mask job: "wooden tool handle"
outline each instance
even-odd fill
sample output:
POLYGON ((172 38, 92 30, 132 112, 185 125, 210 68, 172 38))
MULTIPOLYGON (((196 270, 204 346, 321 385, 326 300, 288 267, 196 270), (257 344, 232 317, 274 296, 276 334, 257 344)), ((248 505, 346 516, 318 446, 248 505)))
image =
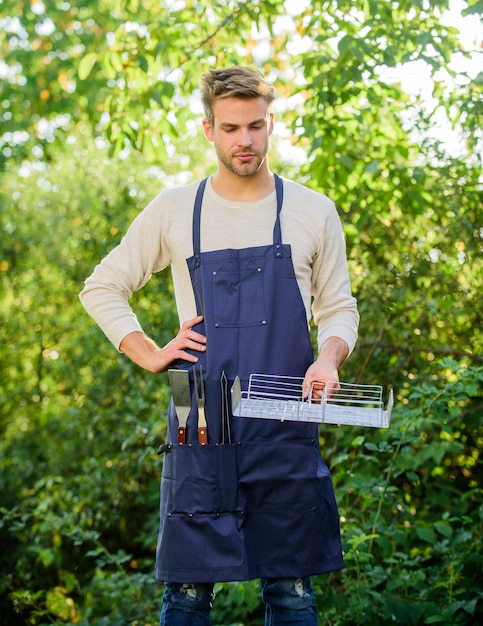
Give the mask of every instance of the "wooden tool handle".
POLYGON ((184 427, 178 427, 178 436, 177 443, 180 444, 185 444, 186 442, 186 428, 184 427))
POLYGON ((208 442, 208 437, 207 428, 205 427, 199 427, 198 430, 198 443, 202 445, 206 445, 208 442))

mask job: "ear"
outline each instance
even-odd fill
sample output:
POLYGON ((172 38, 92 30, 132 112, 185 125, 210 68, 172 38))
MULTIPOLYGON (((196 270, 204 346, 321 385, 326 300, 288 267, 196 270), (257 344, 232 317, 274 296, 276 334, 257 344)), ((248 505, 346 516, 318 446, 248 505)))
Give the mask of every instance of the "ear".
POLYGON ((274 113, 270 113, 269 126, 269 130, 268 128, 269 135, 271 135, 274 129, 274 113))
POLYGON ((214 140, 213 127, 209 120, 205 119, 204 118, 203 123, 204 133, 207 139, 211 142, 215 141, 214 140))

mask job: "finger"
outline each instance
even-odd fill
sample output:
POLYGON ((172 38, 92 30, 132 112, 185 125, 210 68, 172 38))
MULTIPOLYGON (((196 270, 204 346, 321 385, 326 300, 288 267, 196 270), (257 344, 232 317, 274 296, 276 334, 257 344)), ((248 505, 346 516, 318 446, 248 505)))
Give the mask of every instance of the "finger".
POLYGON ((195 355, 191 353, 183 351, 179 351, 179 356, 176 358, 184 360, 188 362, 194 363, 198 362, 199 358, 195 355))
POLYGON ((316 381, 305 380, 303 386, 304 399, 310 397, 313 399, 320 399, 322 395, 324 387, 324 384, 316 381))
POLYGON ((194 339, 187 341, 186 345, 182 346, 183 349, 191 349, 199 351, 205 351, 206 349, 206 338, 202 335, 200 335, 200 340, 194 340, 194 339))
POLYGON ((321 400, 324 392, 325 387, 325 383, 315 382, 312 385, 312 390, 311 394, 312 400, 316 401, 316 402, 321 400))
POLYGON ((338 381, 328 381, 327 384, 327 397, 330 398, 336 396, 340 389, 340 385, 338 381))
POLYGON ((305 383, 303 388, 304 392, 304 397, 305 399, 309 397, 313 400, 317 401, 322 399, 325 393, 326 398, 331 398, 336 396, 340 389, 340 383, 336 380, 330 380, 325 382, 314 381, 311 383, 305 383))
POLYGON ((195 331, 191 330, 188 335, 189 339, 194 342, 198 344, 206 344, 206 336, 202 334, 195 331))
POLYGON ((190 319, 183 322, 180 330, 183 331, 189 330, 193 328, 194 326, 198 324, 203 320, 203 316, 200 315, 190 319))
POLYGON ((193 326, 203 319, 201 316, 185 321, 182 325, 177 335, 177 338, 182 339, 188 339, 202 343, 206 343, 205 335, 193 330, 193 326))

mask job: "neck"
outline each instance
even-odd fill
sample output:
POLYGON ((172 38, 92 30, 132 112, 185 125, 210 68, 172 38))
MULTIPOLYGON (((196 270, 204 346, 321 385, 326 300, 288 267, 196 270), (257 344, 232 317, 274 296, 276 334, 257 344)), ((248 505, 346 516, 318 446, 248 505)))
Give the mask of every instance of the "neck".
POLYGON ((269 195, 275 189, 275 184, 273 174, 269 171, 268 167, 264 168, 255 174, 250 176, 239 176, 221 167, 211 176, 211 183, 217 194, 228 200, 246 202, 259 200, 269 195))

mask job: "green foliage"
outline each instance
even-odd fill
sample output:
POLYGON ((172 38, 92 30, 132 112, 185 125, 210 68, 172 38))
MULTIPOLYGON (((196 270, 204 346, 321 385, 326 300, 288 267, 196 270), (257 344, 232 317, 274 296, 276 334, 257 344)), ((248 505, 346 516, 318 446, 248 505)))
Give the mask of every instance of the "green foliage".
POLYGON ((62 3, 3 0, 2 11, 5 16, 0 25, 0 44, 4 63, 9 68, 8 77, 0 87, 0 115, 8 122, 9 132, 4 135, 0 157, 25 156, 33 145, 48 156, 54 136, 62 141, 69 126, 87 121, 105 128, 106 134, 114 149, 119 151, 126 145, 134 146, 152 160, 171 157, 169 147, 177 136, 184 136, 191 117, 188 99, 191 92, 198 84, 200 67, 228 61, 239 61, 241 49, 235 42, 241 32, 250 32, 252 24, 271 26, 271 20, 283 10, 283 0, 262 3, 225 1, 214 3, 203 0, 180 7, 180 3, 150 0, 122 2, 118 0, 62 3))
MULTIPOLYGON (((58 154, 58 162, 29 173, 23 166, 22 177, 4 176, 1 223, 2 239, 1 305, 2 347, 0 358, 2 373, 2 407, 0 425, 2 436, 2 542, 12 547, 1 555, 1 594, 10 589, 15 607, 30 606, 37 615, 64 614, 70 605, 73 614, 80 615, 71 598, 102 582, 117 559, 118 541, 136 548, 136 559, 129 559, 134 574, 152 550, 156 535, 160 463, 155 451, 164 434, 161 416, 167 401, 167 391, 155 380, 150 380, 119 356, 86 317, 77 297, 83 280, 101 256, 111 248, 147 199, 155 194, 160 185, 127 162, 111 168, 102 151, 83 148, 81 139, 58 154), (91 551, 100 545, 105 553, 113 553, 110 563, 91 551), (121 402, 127 402, 128 411, 122 410, 121 402)), ((163 315, 167 327, 158 333, 159 341, 172 334, 177 322, 174 311, 152 302, 151 311, 163 315)), ((125 583, 118 582, 120 600, 132 588, 152 586, 152 576, 130 580, 123 573, 125 583)), ((26 623, 21 616, 17 623, 4 602, 0 613, 9 616, 7 624, 26 623)), ((162 277, 158 282, 157 293, 172 289, 162 277)), ((117 607, 129 607, 128 596, 117 607)), ((106 587, 103 602, 112 597, 106 587)), ((117 564, 116 576, 120 576, 121 562, 117 564)))
POLYGON ((438 382, 425 384, 409 395, 407 405, 397 410, 390 429, 372 437, 366 433, 343 433, 331 450, 332 471, 341 513, 347 567, 329 591, 329 609, 323 615, 339 624, 386 623, 390 621, 407 624, 443 623, 459 624, 476 623, 475 610, 482 595, 480 591, 482 572, 481 540, 483 513, 481 502, 481 486, 478 480, 478 459, 483 431, 481 418, 483 379, 483 367, 459 367, 455 361, 445 359, 437 366, 438 382))
MULTIPOLYGON (((169 395, 165 379, 142 372, 115 351, 81 309, 77 295, 93 266, 116 244, 138 211, 162 188, 197 179, 211 170, 214 158, 201 135, 199 103, 190 97, 204 68, 243 62, 264 68, 288 102, 284 113, 289 140, 309 154, 298 167, 285 156, 287 142, 274 140, 271 162, 275 169, 328 194, 338 205, 346 230, 351 278, 362 316, 359 344, 341 374, 343 380, 394 385, 397 400, 389 430, 322 427, 319 435, 338 495, 346 569, 313 579, 321 620, 327 624, 475 624, 483 618, 481 470, 483 395, 481 196, 481 78, 459 74, 452 88, 439 78, 460 46, 456 31, 440 19, 446 0, 431 3, 330 0, 299 4, 288 27, 283 2, 156 2, 149 0, 56 3, 3 0, 0 36, 4 79, 0 85, 2 185, 0 189, 0 361, 1 377, 0 434, 0 624, 157 625, 162 591, 152 577, 161 463, 156 451, 165 434, 165 413, 169 395), (426 109, 398 84, 384 79, 384 69, 417 59, 427 62, 434 77, 434 109, 426 109), (460 131, 467 152, 455 159, 430 133, 438 110, 460 131)), ((170 340, 178 325, 169 273, 160 273, 132 301, 146 331, 162 344, 170 340)), ((263 625, 263 609, 257 581, 217 585, 213 624, 263 625)), ((481 2, 468 2, 466 14, 481 14, 481 2)))

